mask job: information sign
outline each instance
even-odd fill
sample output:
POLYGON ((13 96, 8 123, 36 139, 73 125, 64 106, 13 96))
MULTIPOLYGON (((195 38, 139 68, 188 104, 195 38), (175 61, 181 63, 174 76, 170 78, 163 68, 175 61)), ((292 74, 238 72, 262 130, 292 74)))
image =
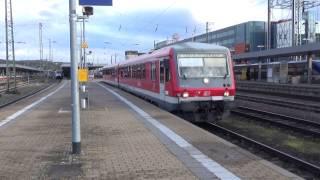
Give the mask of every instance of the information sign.
POLYGON ((83 42, 81 45, 82 48, 88 48, 88 43, 87 42, 83 42))
POLYGON ((78 78, 79 82, 87 82, 88 80, 88 69, 84 68, 85 69, 79 69, 78 74, 78 78))
POLYGON ((79 0, 79 5, 88 6, 112 6, 112 0, 79 0))

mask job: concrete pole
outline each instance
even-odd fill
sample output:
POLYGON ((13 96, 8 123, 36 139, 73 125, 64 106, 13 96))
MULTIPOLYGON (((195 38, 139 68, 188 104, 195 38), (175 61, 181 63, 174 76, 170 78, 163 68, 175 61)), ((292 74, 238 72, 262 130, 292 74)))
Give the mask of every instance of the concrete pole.
POLYGON ((209 31, 209 22, 206 22, 206 43, 209 43, 209 33, 208 35, 209 31))
MULTIPOLYGON (((83 35, 82 33, 83 42, 86 42, 85 29, 85 18, 83 18, 83 22, 82 29, 83 27, 82 31, 83 35)), ((86 65, 86 48, 83 48, 83 64, 84 62, 83 66, 85 69, 86 65)))
POLYGON ((42 71, 43 69, 43 64, 42 59, 43 61, 43 48, 42 33, 42 27, 43 27, 42 23, 39 23, 39 46, 40 60, 42 71))
POLYGON ((11 19, 10 23, 11 29, 10 28, 11 32, 11 37, 12 55, 13 66, 14 80, 14 92, 18 91, 17 90, 16 75, 16 71, 15 56, 15 45, 14 36, 13 23, 12 2, 11 0, 9 1, 10 3, 10 19, 11 19))
MULTIPOLYGON (((82 88, 82 95, 83 97, 81 99, 81 103, 82 105, 81 104, 82 109, 86 109, 86 103, 87 105, 86 98, 84 96, 86 92, 86 85, 85 81, 82 85, 81 90, 82 88)), ((87 16, 84 16, 83 19, 82 31, 83 35, 82 33, 82 38, 83 42, 86 42, 85 29, 85 17, 87 16)), ((86 52, 86 48, 83 48, 83 68, 86 68, 87 59, 86 56, 87 55, 86 52)))
POLYGON ((268 17, 267 24, 267 29, 266 48, 267 50, 271 49, 271 4, 270 0, 268 0, 268 15, 267 19, 268 17))
POLYGON ((8 35, 8 19, 7 14, 8 14, 7 10, 8 12, 8 6, 7 8, 8 3, 7 0, 5 0, 5 22, 6 30, 5 28, 6 34, 6 70, 7 86, 7 90, 5 91, 9 92, 10 90, 10 74, 9 70, 10 72, 9 63, 9 46, 8 42, 9 44, 8 35))
POLYGON ((259 60, 259 66, 258 77, 258 81, 261 81, 262 80, 261 76, 262 72, 262 63, 260 59, 259 60))
POLYGON ((296 21, 295 14, 296 16, 295 12, 296 4, 296 0, 292 0, 292 28, 291 26, 292 30, 291 28, 292 32, 292 46, 296 46, 296 42, 295 39, 296 41, 295 29, 296 25, 295 24, 296 21))
POLYGON ((310 53, 308 53, 307 57, 308 71, 308 75, 307 80, 308 84, 311 84, 312 82, 312 54, 310 53))
POLYGON ((49 55, 48 61, 51 61, 52 60, 51 47, 52 49, 51 44, 52 42, 50 38, 48 39, 49 47, 49 52, 47 53, 49 53, 48 57, 49 55))
POLYGON ((80 56, 79 55, 80 59, 80 67, 83 68, 83 52, 82 48, 83 40, 83 29, 81 28, 83 28, 81 23, 79 23, 80 25, 80 32, 81 30, 80 35, 80 48, 79 52, 80 56))
POLYGON ((80 123, 80 115, 79 98, 78 79, 77 81, 78 73, 78 59, 76 51, 77 41, 77 36, 76 38, 77 33, 76 26, 77 15, 76 14, 76 0, 69 0, 69 12, 70 34, 70 47, 71 69, 71 84, 72 106, 72 153, 75 154, 80 154, 81 152, 81 144, 80 123))

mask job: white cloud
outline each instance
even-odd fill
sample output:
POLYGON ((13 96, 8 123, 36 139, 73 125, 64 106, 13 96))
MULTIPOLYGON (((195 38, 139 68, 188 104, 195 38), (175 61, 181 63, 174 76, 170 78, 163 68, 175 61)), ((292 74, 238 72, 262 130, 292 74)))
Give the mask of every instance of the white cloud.
MULTIPOLYGON (((214 22, 213 28, 217 29, 250 20, 266 20, 266 4, 257 4, 255 0, 196 0, 124 0, 113 0, 113 7, 95 7, 95 12, 94 16, 90 18, 87 28, 87 36, 94 50, 96 56, 104 56, 105 50, 103 47, 104 38, 113 37, 108 52, 116 52, 120 55, 123 50, 128 49, 137 48, 141 50, 152 49, 154 40, 166 39, 179 30, 182 37, 191 36, 191 27, 197 26, 198 32, 203 32, 205 28, 205 21, 214 22), (181 22, 176 17, 166 16, 175 12, 189 12, 192 16, 179 18, 193 18, 192 20, 181 22), (195 19, 199 23, 195 24, 182 24, 188 22, 194 22, 195 19), (159 24, 159 30, 155 31, 156 24, 159 24), (187 25, 189 29, 187 34, 185 31, 187 25), (131 46, 136 43, 140 45, 136 47, 131 46), (118 30, 120 24, 122 29, 118 30), (166 22, 159 22, 161 20, 166 22)), ((26 59, 35 59, 39 57, 38 26, 39 22, 43 22, 43 40, 46 53, 49 39, 57 41, 55 57, 68 61, 69 47, 68 0, 14 0, 13 5, 15 33, 15 41, 23 41, 27 43, 22 45, 17 45, 17 58, 26 59)), ((4 13, 0 13, 0 41, 4 41, 4 13)), ((4 58, 4 45, 0 43, 0 58, 4 58)), ((0 12, 4 12, 4 6, 0 4, 0 12)), ((77 12, 81 13, 81 8, 79 7, 77 12)))

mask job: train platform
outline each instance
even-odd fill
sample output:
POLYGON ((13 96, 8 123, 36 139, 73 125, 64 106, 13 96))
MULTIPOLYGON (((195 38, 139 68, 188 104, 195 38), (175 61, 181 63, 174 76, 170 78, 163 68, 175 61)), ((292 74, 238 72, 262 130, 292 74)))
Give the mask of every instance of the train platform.
POLYGON ((256 92, 267 94, 275 94, 285 96, 293 96, 297 98, 310 99, 319 99, 320 97, 320 85, 318 84, 291 84, 271 83, 267 82, 249 81, 238 81, 236 82, 237 86, 237 90, 239 91, 256 92))
POLYGON ((226 141, 167 112, 145 101, 130 94, 98 82, 92 82, 88 84, 89 96, 89 108, 81 112, 82 155, 71 155, 71 105, 70 84, 67 80, 58 85, 50 90, 28 98, 17 103, 0 109, 0 179, 139 179, 284 179, 301 179, 301 178, 226 141))

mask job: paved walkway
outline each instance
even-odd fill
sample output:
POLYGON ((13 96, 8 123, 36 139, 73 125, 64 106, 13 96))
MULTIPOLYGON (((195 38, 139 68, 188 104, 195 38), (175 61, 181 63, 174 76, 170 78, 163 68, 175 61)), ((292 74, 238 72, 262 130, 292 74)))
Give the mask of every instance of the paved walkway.
POLYGON ((96 83, 90 83, 88 87, 90 94, 90 108, 81 112, 82 155, 71 155, 71 113, 70 82, 66 82, 48 92, 26 99, 16 104, 0 109, 0 179, 145 179, 218 179, 217 176, 223 179, 238 179, 238 177, 245 179, 300 179, 286 171, 260 159, 217 137, 196 127, 173 115, 126 93, 116 90, 119 94, 135 104, 130 106, 130 102, 121 101, 114 95, 96 83))
MULTIPOLYGON (((90 97, 90 109, 82 112, 82 156, 70 155, 71 132, 70 107, 70 87, 68 83, 65 87, 25 113, 8 123, 0 127, 0 179, 59 178, 71 178, 69 177, 84 179, 90 178, 109 179, 197 179, 189 169, 187 168, 138 120, 136 114, 125 105, 118 100, 96 84, 89 87, 90 93, 95 95, 90 97)), ((40 98, 34 97, 34 101, 40 98)), ((0 110, 4 111, 10 108, 0 110)))

